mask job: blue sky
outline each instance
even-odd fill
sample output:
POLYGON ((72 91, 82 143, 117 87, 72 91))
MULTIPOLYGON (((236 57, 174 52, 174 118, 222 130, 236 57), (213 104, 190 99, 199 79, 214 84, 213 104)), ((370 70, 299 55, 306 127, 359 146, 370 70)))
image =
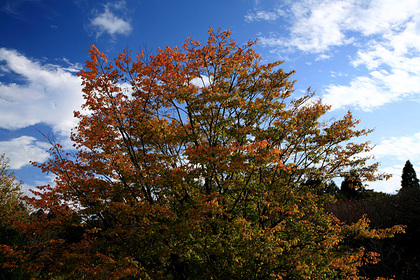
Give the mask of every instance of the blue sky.
POLYGON ((208 27, 232 30, 232 36, 240 45, 251 39, 259 39, 255 48, 266 62, 285 59, 283 66, 286 70, 296 70, 296 95, 310 86, 327 103, 333 105, 329 117, 339 118, 349 110, 361 121, 360 128, 375 128, 374 132, 365 139, 376 145, 372 152, 381 164, 380 171, 394 174, 389 181, 369 184, 369 188, 391 193, 400 188, 401 171, 406 160, 410 160, 420 173, 420 0, 375 0, 371 1, 345 0, 241 0, 185 1, 181 0, 117 1, 71 0, 64 1, 46 0, 0 0, 0 152, 4 152, 11 158, 11 166, 18 178, 24 181, 26 189, 51 181, 53 176, 47 176, 30 165, 29 161, 44 162, 47 158, 45 151, 50 147, 41 134, 52 135, 67 147, 71 146, 68 136, 75 123, 72 110, 78 110, 82 102, 80 80, 76 75, 88 58, 88 48, 92 44, 113 58, 125 48, 137 52, 146 46, 150 51, 160 47, 181 45, 190 34, 193 39, 206 41, 208 27))

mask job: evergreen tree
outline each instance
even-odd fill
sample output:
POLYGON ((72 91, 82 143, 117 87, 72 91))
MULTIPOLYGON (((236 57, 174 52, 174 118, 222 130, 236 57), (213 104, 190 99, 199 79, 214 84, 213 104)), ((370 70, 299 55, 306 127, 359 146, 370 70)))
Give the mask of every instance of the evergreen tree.
POLYGON ((419 179, 417 179, 416 173, 413 167, 413 166, 409 160, 407 160, 403 169, 402 175, 401 186, 402 189, 414 188, 418 188, 420 187, 419 183, 419 179))

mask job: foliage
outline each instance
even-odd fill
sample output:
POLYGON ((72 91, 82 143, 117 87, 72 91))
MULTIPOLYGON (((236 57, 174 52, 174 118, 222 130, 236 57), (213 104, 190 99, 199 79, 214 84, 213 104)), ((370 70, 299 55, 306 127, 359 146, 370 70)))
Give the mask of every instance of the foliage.
POLYGON ((403 188, 395 195, 373 192, 365 192, 353 198, 342 198, 333 203, 327 204, 325 208, 328 212, 332 213, 341 221, 348 223, 354 223, 364 216, 365 216, 371 221, 370 226, 377 229, 391 227, 398 224, 404 225, 405 233, 396 235, 394 238, 378 240, 359 240, 351 245, 355 247, 363 247, 367 250, 374 251, 380 253, 380 262, 376 264, 370 264, 360 269, 362 275, 373 277, 387 277, 398 280, 418 279, 418 275, 420 275, 420 266, 418 261, 420 256, 420 188, 403 188))
POLYGON ((20 200, 21 194, 21 183, 17 181, 13 173, 9 172, 9 161, 5 154, 0 154, 0 279, 25 279, 25 275, 18 269, 20 261, 10 257, 10 253, 13 249, 22 244, 23 240, 22 236, 12 227, 13 222, 28 220, 28 212, 20 200))
POLYGON ((9 161, 5 154, 0 154, 0 220, 3 225, 8 225, 15 220, 21 220, 26 214, 19 198, 22 196, 21 187, 21 183, 17 181, 13 173, 9 172, 9 161))
POLYGON ((349 113, 339 120, 328 122, 320 121, 330 107, 311 99, 313 93, 309 91, 304 97, 293 98, 293 72, 285 72, 279 67, 282 62, 264 64, 252 48, 254 41, 240 48, 230 37, 230 31, 215 33, 211 29, 206 45, 188 38, 182 49, 168 47, 147 58, 141 53, 134 57, 126 50, 112 61, 92 46, 90 52, 91 59, 80 73, 85 101, 84 112, 75 112, 79 122, 72 135, 76 150, 73 154, 65 153, 59 144, 51 148, 52 159, 39 167, 56 175, 55 186, 41 186, 28 201, 38 212, 30 223, 19 225, 31 238, 31 245, 19 252, 29 260, 27 268, 41 279, 57 277, 63 279, 220 279, 358 279, 358 267, 377 260, 376 253, 348 246, 348 239, 383 238, 402 230, 398 227, 382 230, 370 230, 368 220, 363 218, 351 224, 345 224, 324 210, 324 204, 331 200, 327 187, 330 181, 355 169, 361 180, 373 180, 383 177, 374 174, 378 165, 366 165, 368 159, 357 155, 370 150, 369 143, 353 143, 350 139, 368 134, 370 130, 356 130, 357 122, 349 113))
POLYGON ((420 188, 419 181, 417 178, 415 170, 414 170, 413 166, 409 160, 407 160, 403 169, 402 176, 401 185, 401 189, 414 188, 420 188))

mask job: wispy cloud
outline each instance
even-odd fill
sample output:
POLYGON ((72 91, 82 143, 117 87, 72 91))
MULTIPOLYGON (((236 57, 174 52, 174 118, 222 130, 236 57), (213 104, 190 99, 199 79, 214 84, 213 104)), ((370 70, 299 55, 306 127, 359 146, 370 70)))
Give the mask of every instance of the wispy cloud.
POLYGON ((326 93, 323 99, 328 103, 332 104, 336 108, 341 108, 350 105, 355 106, 363 110, 367 111, 391 102, 395 102, 404 99, 420 99, 420 27, 420 17, 407 18, 407 21, 396 30, 390 30, 384 34, 380 40, 373 40, 366 45, 360 48, 351 63, 355 67, 365 66, 370 75, 354 78, 349 85, 329 85, 326 89, 326 93))
POLYGON ((331 55, 326 54, 322 54, 318 56, 315 60, 316 61, 318 61, 327 60, 331 58, 331 55))
POLYGON ((245 19, 247 22, 260 21, 274 21, 278 19, 283 14, 282 10, 270 11, 264 11, 260 10, 258 11, 249 11, 247 15, 245 15, 245 19))
POLYGON ((124 20, 122 17, 116 16, 127 12, 125 1, 121 1, 116 3, 109 3, 104 6, 104 11, 96 15, 91 21, 91 25, 96 33, 96 37, 100 36, 105 32, 112 36, 114 36, 118 34, 123 35, 128 35, 132 32, 132 27, 128 20, 124 20))
MULTIPOLYGON (((364 36, 368 36, 378 34, 382 34, 391 30, 396 30, 405 25, 409 19, 417 14, 419 6, 418 1, 404 0, 399 1, 397 6, 392 0, 364 1, 344 0, 340 1, 330 0, 306 0, 295 2, 288 7, 285 14, 290 21, 291 26, 288 37, 272 35, 268 37, 262 36, 260 39, 262 43, 274 47, 288 47, 311 53, 318 53, 328 51, 331 47, 345 45, 352 43, 356 39, 352 36, 352 32, 357 32, 364 36)), ((272 11, 265 11, 266 14, 272 11)))
POLYGON ((372 152, 378 157, 386 156, 387 157, 391 157, 404 162, 409 159, 409 160, 416 161, 420 162, 420 132, 410 136, 392 137, 391 138, 382 140, 377 146, 375 146, 372 152))
POLYGON ((358 49, 350 59, 352 67, 364 67, 368 70, 368 74, 354 77, 348 84, 329 84, 324 90, 323 100, 337 109, 349 106, 354 106, 359 109, 369 111, 388 103, 408 98, 420 99, 420 1, 402 0, 397 3, 391 0, 364 1, 346 0, 337 1, 333 0, 304 0, 294 2, 286 8, 288 16, 283 18, 291 25, 287 34, 274 34, 259 37, 262 44, 280 52, 289 51, 294 52, 298 51, 317 55, 319 60, 331 57, 331 51, 350 44, 358 49))
POLYGON ((7 129, 17 129, 40 123, 45 123, 52 126, 53 130, 59 134, 68 136, 71 129, 76 124, 73 115, 73 110, 79 110, 83 100, 81 92, 81 82, 80 78, 73 74, 74 67, 70 67, 71 71, 65 69, 57 65, 47 64, 41 64, 38 62, 27 58, 23 55, 14 50, 0 48, 0 62, 2 62, 2 66, 0 70, 0 110, 2 114, 0 121, 0 127, 7 129), (11 75, 18 78, 18 82, 6 82, 6 79, 11 75))
POLYGON ((0 11, 1 11, 8 14, 15 18, 22 19, 24 19, 24 17, 21 13, 21 7, 27 2, 31 3, 32 2, 41 2, 38 0, 4 0, 0 5, 0 11))

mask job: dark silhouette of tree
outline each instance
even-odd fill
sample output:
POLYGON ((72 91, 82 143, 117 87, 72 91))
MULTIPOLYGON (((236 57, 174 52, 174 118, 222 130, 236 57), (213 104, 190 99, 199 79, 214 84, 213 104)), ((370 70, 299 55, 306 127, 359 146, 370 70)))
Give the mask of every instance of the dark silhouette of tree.
POLYGON ((361 180, 359 176, 353 171, 351 171, 345 178, 341 185, 341 191, 342 195, 346 198, 354 198, 358 197, 363 190, 363 185, 361 180))
POLYGON ((338 197, 340 194, 340 189, 333 180, 330 183, 326 185, 325 189, 325 193, 332 195, 335 197, 338 197))
POLYGON ((409 160, 407 160, 403 169, 402 175, 401 186, 402 189, 414 188, 418 188, 420 187, 419 183, 419 179, 417 179, 416 173, 413 167, 413 166, 409 160))

